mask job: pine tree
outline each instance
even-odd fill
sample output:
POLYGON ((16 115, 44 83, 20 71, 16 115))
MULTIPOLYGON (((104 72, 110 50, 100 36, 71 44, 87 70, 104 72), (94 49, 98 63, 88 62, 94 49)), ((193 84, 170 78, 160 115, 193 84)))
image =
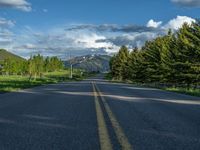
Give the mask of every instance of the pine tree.
POLYGON ((183 26, 178 32, 172 34, 171 29, 167 36, 159 37, 154 40, 146 42, 144 46, 140 49, 135 48, 130 54, 126 47, 123 46, 116 55, 112 58, 110 63, 112 74, 116 79, 123 80, 127 79, 131 80, 135 82, 149 82, 168 83, 176 85, 183 85, 187 84, 188 88, 192 85, 196 85, 200 83, 200 22, 198 21, 191 25, 185 24, 183 26))
POLYGON ((148 78, 148 82, 157 82, 161 81, 162 77, 161 59, 161 55, 163 46, 163 39, 160 37, 159 37, 153 41, 149 42, 146 42, 145 46, 143 47, 143 51, 145 51, 144 56, 146 65, 147 65, 146 73, 148 78))
POLYGON ((116 79, 121 80, 126 79, 127 75, 126 67, 128 64, 127 65, 129 54, 129 52, 126 46, 122 46, 119 51, 117 55, 113 57, 111 64, 112 73, 116 79))
POLYGON ((138 82, 142 83, 146 82, 147 77, 146 70, 146 65, 144 59, 144 52, 142 52, 137 48, 135 48, 130 54, 128 62, 128 72, 129 80, 133 81, 134 82, 138 82))

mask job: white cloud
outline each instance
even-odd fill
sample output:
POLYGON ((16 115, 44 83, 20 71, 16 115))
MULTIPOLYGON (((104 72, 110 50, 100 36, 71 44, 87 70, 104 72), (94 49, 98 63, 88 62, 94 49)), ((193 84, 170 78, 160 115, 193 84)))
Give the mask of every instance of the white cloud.
POLYGON ((171 0, 172 2, 177 4, 181 6, 188 7, 200 7, 200 0, 171 0))
POLYGON ((102 48, 105 52, 109 53, 113 53, 118 51, 120 47, 112 43, 113 42, 106 41, 107 37, 102 35, 98 35, 95 33, 91 33, 93 34, 88 34, 82 35, 76 39, 74 39, 79 47, 84 47, 84 49, 94 49, 93 51, 94 53, 94 50, 97 50, 98 53, 98 49, 102 50, 102 48), (99 41, 101 42, 96 42, 99 41))
POLYGON ((94 33, 90 34, 80 35, 81 36, 76 39, 75 40, 75 41, 78 45, 79 43, 81 47, 82 46, 86 48, 95 48, 93 49, 99 48, 103 48, 101 47, 107 48, 112 46, 111 43, 101 42, 98 43, 95 41, 99 40, 106 39, 106 37, 98 35, 94 33))
POLYGON ((12 27, 15 25, 14 21, 5 19, 6 18, 0 18, 0 27, 5 27, 3 28, 12 27))
POLYGON ((183 24, 186 23, 190 25, 191 25, 192 22, 196 22, 194 21, 196 20, 190 17, 184 16, 177 16, 176 18, 169 21, 163 28, 168 29, 177 30, 182 27, 183 24))
MULTIPOLYGON (((99 40, 95 42, 109 42, 118 47, 123 46, 121 45, 125 45, 130 49, 132 49, 136 47, 140 47, 139 48, 143 46, 146 41, 149 41, 159 36, 162 33, 152 32, 145 32, 141 33, 135 33, 118 35, 117 36, 108 38, 108 37, 104 40, 99 40)), ((164 34, 163 32, 162 34, 164 34)))
POLYGON ((37 46, 33 44, 28 43, 22 46, 23 47, 25 48, 23 49, 36 49, 37 47, 37 46))
POLYGON ((0 48, 10 48, 10 45, 12 45, 13 39, 14 34, 13 33, 11 30, 12 27, 14 27, 15 23, 14 21, 3 18, 0 17, 0 46, 1 46, 0 48))
POLYGON ((152 19, 148 21, 150 22, 147 23, 147 27, 149 27, 158 28, 162 23, 162 21, 157 22, 152 19))
POLYGON ((42 31, 35 31, 31 28, 29 27, 25 27, 24 30, 21 30, 20 37, 18 36, 12 45, 12 51, 21 55, 25 57, 26 58, 31 55, 39 53, 43 54, 45 56, 58 56, 62 58, 67 56, 65 55, 70 52, 72 55, 76 55, 95 54, 95 53, 102 54, 106 54, 106 52, 116 51, 120 48, 115 46, 111 43, 105 42, 97 43, 96 40, 103 39, 107 38, 106 37, 102 35, 100 35, 92 31, 65 31, 65 27, 62 27, 51 29, 48 31, 40 32, 42 31))
POLYGON ((4 36, 5 38, 0 39, 0 44, 6 48, 26 58, 27 58, 31 55, 40 53, 45 56, 58 56, 66 59, 66 55, 70 53, 74 56, 90 54, 101 54, 114 53, 118 51, 121 45, 126 45, 130 49, 136 47, 142 47, 146 41, 152 40, 159 36, 165 35, 167 30, 170 28, 174 30, 174 31, 178 29, 182 26, 184 22, 190 23, 195 20, 189 17, 183 16, 177 16, 177 17, 162 25, 161 22, 157 22, 153 20, 146 24, 148 26, 126 25, 73 25, 71 24, 62 26, 58 26, 54 28, 48 29, 45 31, 39 31, 34 29, 29 26, 25 26, 24 28, 17 31, 17 35, 13 35, 12 32, 7 32, 13 29, 11 28, 5 28, 5 26, 12 23, 3 23, 7 19, 2 19, 2 25, 4 27, 4 32, 0 32, 0 36, 4 36))
POLYGON ((193 23, 191 22, 195 22, 195 19, 192 18, 187 16, 177 16, 176 18, 172 19, 168 22, 166 24, 162 25, 162 21, 157 22, 152 19, 147 23, 147 27, 151 27, 156 28, 163 30, 169 30, 167 29, 177 30, 182 27, 183 24, 186 23, 190 25, 193 23))
MULTIPOLYGON (((114 53, 118 51, 121 45, 127 45, 131 49, 137 46, 140 47, 144 44, 145 41, 150 40, 156 38, 158 33, 154 33, 154 30, 150 31, 139 32, 138 33, 136 29, 131 33, 123 32, 119 32, 113 31, 113 32, 106 30, 100 33, 98 29, 94 30, 80 29, 81 30, 74 29, 76 30, 68 30, 66 31, 64 27, 55 28, 45 32, 41 32, 35 31, 29 27, 24 29, 23 33, 20 34, 24 36, 16 38, 18 39, 13 49, 15 49, 15 53, 19 53, 26 57, 36 53, 41 53, 44 55, 56 55, 62 58, 66 56, 66 54, 70 52, 73 55, 97 54, 106 54, 114 53), (29 36, 26 30, 31 31, 29 36), (23 44, 28 43, 29 44, 23 44)), ((142 29, 138 28, 139 31, 142 29)))
POLYGON ((0 7, 6 7, 18 9, 23 11, 27 11, 28 12, 32 10, 31 5, 30 3, 25 0, 0 0, 0 7))

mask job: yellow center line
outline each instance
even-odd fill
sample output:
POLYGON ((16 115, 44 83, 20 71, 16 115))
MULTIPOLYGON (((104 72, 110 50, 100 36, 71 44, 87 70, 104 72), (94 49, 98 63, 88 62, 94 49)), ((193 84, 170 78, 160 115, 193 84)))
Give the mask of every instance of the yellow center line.
POLYGON ((108 133, 108 129, 107 129, 105 120, 102 109, 101 110, 101 106, 99 102, 98 95, 93 82, 92 81, 92 85, 95 99, 95 104, 97 119, 98 129, 100 144, 101 150, 112 150, 113 148, 112 149, 112 144, 108 133))
POLYGON ((122 128, 116 118, 110 107, 103 96, 102 95, 101 91, 99 89, 96 84, 94 84, 96 88, 98 93, 102 100, 105 107, 105 109, 108 115, 114 130, 118 140, 121 146, 121 149, 124 150, 133 150, 133 148, 125 134, 122 128))

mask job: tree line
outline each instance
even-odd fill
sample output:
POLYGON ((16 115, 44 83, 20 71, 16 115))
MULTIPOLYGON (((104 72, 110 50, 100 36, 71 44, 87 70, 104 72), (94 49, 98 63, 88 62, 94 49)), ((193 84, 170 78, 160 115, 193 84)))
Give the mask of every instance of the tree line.
POLYGON ((9 58, 5 59, 2 64, 1 73, 1 74, 12 75, 29 75, 31 80, 31 78, 41 77, 44 72, 51 72, 60 70, 64 68, 63 62, 57 57, 46 57, 46 58, 39 54, 37 55, 32 56, 27 60, 17 60, 9 58))
POLYGON ((198 21, 191 24, 193 25, 184 24, 181 29, 174 33, 170 29, 167 35, 159 37, 152 41, 147 41, 143 47, 139 49, 136 47, 130 52, 126 46, 122 46, 118 53, 112 57, 110 62, 111 74, 114 79, 119 80, 130 80, 134 82, 141 83, 161 83, 168 84, 179 85, 196 86, 200 83, 200 22, 198 21))

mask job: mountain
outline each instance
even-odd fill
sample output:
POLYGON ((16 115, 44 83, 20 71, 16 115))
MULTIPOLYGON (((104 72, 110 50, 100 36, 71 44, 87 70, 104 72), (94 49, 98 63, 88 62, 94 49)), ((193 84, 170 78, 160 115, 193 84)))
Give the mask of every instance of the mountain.
POLYGON ((72 59, 65 61, 64 63, 66 67, 70 67, 70 63, 71 65, 72 63, 74 68, 82 69, 89 72, 106 72, 110 70, 109 66, 109 62, 111 58, 111 56, 105 55, 85 55, 87 56, 82 56, 76 57, 72 59))
POLYGON ((20 61, 24 61, 25 59, 12 53, 5 50, 4 49, 0 49, 0 62, 4 61, 6 59, 10 58, 11 59, 20 61))

